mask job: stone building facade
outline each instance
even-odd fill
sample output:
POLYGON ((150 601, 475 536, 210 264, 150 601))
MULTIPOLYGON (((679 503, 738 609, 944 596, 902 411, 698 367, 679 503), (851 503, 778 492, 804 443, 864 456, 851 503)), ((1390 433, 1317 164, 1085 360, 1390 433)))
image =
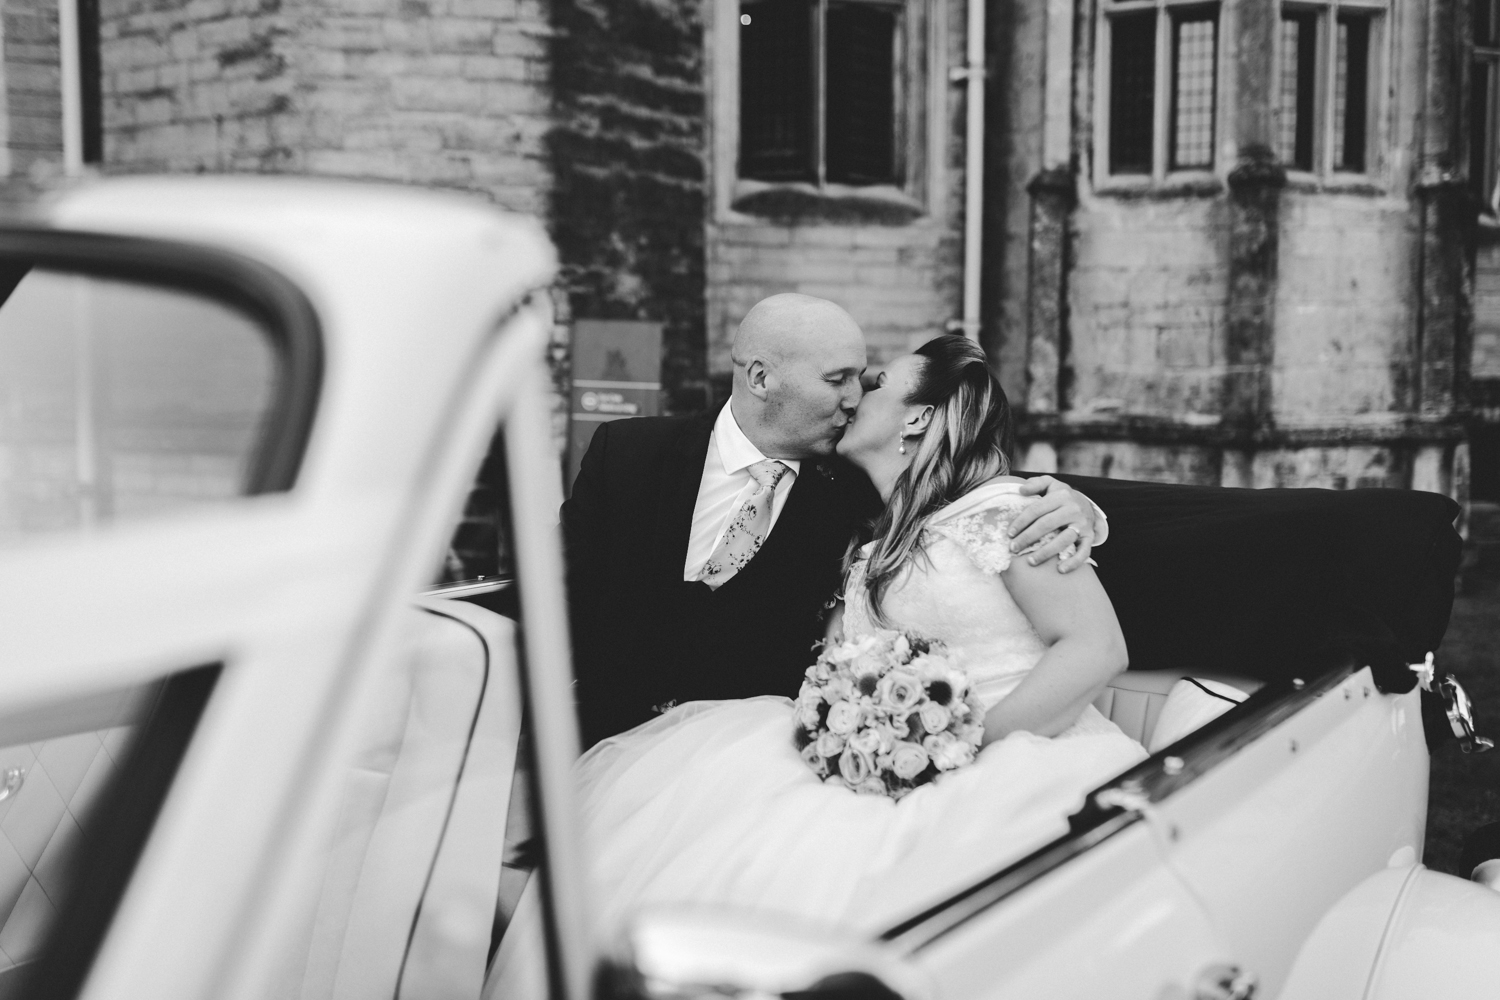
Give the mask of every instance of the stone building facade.
MULTIPOLYGON (((967 0, 83 0, 100 171, 256 171, 371 178, 480 191, 502 206, 546 219, 565 264, 556 299, 561 341, 572 318, 659 320, 664 326, 663 380, 669 411, 696 411, 727 395, 729 341, 742 314, 764 294, 795 289, 839 300, 862 322, 877 362, 960 325, 968 183, 982 184, 979 336, 1022 417, 1023 466, 1122 477, 1236 485, 1412 486, 1463 495, 1473 440, 1476 484, 1499 493, 1500 346, 1500 230, 1493 207, 1500 57, 1486 0, 1317 0, 1281 5, 1242 0, 988 0, 984 53, 986 106, 979 131, 966 128, 967 0), (985 151, 983 177, 966 176, 971 141, 985 151)), ((15 179, 43 177, 58 148, 55 11, 40 0, 0 0, 4 36, 2 166, 15 179)))

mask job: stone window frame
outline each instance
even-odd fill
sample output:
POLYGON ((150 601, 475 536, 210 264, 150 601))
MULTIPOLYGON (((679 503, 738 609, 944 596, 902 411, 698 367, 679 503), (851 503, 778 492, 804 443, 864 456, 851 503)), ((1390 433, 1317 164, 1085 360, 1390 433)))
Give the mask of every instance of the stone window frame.
MULTIPOLYGON (((1475 199, 1479 206, 1479 222, 1488 230, 1500 228, 1500 22, 1491 27, 1491 38, 1483 39, 1473 36, 1470 57, 1470 92, 1469 177, 1475 199), (1485 95, 1476 94, 1475 72, 1481 66, 1486 68, 1485 95), (1475 134, 1477 124, 1483 134, 1475 134)), ((1490 6, 1492 19, 1500 21, 1500 0, 1473 0, 1473 9, 1476 16, 1481 3, 1490 6)))
MULTIPOLYGON (((1099 194, 1206 193, 1219 191, 1236 164, 1230 156, 1217 155, 1212 170, 1167 171, 1166 132, 1170 110, 1171 67, 1158 58, 1153 166, 1150 174, 1112 174, 1109 169, 1111 35, 1109 21, 1116 14, 1158 9, 1157 52, 1171 51, 1169 10, 1171 6, 1205 7, 1203 0, 1097 0, 1090 18, 1094 34, 1090 171, 1093 190, 1099 194)), ((1362 174, 1322 168, 1330 160, 1332 141, 1319 138, 1315 171, 1287 170, 1289 186, 1307 189, 1383 194, 1392 167, 1385 152, 1389 146, 1392 97, 1387 93, 1390 68, 1394 63, 1394 0, 1287 0, 1286 8, 1317 9, 1334 22, 1342 9, 1372 15, 1368 88, 1366 167, 1362 174)), ((1236 63, 1241 56, 1235 32, 1239 5, 1257 0, 1219 0, 1219 36, 1215 132, 1217 148, 1222 153, 1235 133, 1236 120, 1252 110, 1237 106, 1236 63)), ((1273 31, 1272 80, 1280 69, 1280 2, 1276 8, 1277 30, 1273 31)), ((1333 77, 1332 60, 1320 60, 1320 76, 1333 77)), ((1268 96, 1272 106, 1260 110, 1277 119, 1275 89, 1268 96)), ((1335 40, 1332 32, 1324 31, 1330 51, 1335 40)), ((1331 119, 1318 122, 1331 130, 1331 119)))
POLYGON ((905 66, 906 92, 901 112, 905 121, 904 184, 861 186, 799 182, 768 182, 739 177, 740 0, 708 0, 706 21, 711 144, 714 215, 717 222, 776 221, 897 224, 925 218, 943 205, 948 117, 948 0, 904 0, 907 37, 905 66))
MULTIPOLYGON (((1316 72, 1317 89, 1311 102, 1315 105, 1313 167, 1306 171, 1284 163, 1289 182, 1332 187, 1362 187, 1377 182, 1382 173, 1386 110, 1386 85, 1391 58, 1391 4, 1385 0, 1290 0, 1279 5, 1273 40, 1273 81, 1280 81, 1283 57, 1280 26, 1284 11, 1313 13, 1317 16, 1319 47, 1316 72), (1369 18, 1366 103, 1365 164, 1362 171, 1338 169, 1333 162, 1335 125, 1334 116, 1337 32, 1328 30, 1346 12, 1369 18)), ((1280 122, 1279 94, 1273 85, 1271 113, 1278 129, 1280 122)))
POLYGON ((1096 191, 1129 193, 1158 188, 1191 188, 1207 184, 1216 186, 1231 166, 1222 154, 1232 121, 1227 104, 1233 92, 1231 73, 1234 51, 1230 39, 1230 0, 1100 0, 1095 7, 1093 153, 1093 186, 1096 191), (1199 10, 1217 7, 1215 70, 1214 161, 1210 168, 1170 169, 1170 130, 1172 110, 1173 52, 1172 28, 1175 10, 1199 10), (1116 16, 1149 12, 1156 11, 1155 89, 1153 99, 1153 147, 1150 173, 1112 173, 1110 167, 1112 36, 1112 21, 1116 16))

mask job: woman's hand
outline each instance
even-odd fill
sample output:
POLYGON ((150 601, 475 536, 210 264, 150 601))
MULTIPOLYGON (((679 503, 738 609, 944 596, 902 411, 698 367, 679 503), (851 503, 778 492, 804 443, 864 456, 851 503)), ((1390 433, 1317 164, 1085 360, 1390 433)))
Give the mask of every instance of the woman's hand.
POLYGON ((1090 566, 1066 576, 1016 558, 1000 576, 1009 592, 1048 648, 1041 659, 1013 691, 985 714, 985 744, 1020 730, 1052 737, 1069 728, 1112 678, 1124 671, 1129 662, 1125 642, 1110 601, 1090 566))
POLYGON ((1028 505, 1011 523, 1012 553, 1021 553, 1055 531, 1059 533, 1026 558, 1030 565, 1039 566, 1058 556, 1058 571, 1065 574, 1087 564, 1091 548, 1104 540, 1108 525, 1098 516, 1099 510, 1087 497, 1051 476, 1042 475, 1026 479, 1019 490, 1022 495, 1040 497, 1039 501, 1028 505), (1070 546, 1077 547, 1063 558, 1070 546))
POLYGON ((836 600, 827 614, 824 640, 825 644, 831 646, 843 641, 843 618, 845 605, 843 600, 836 600))

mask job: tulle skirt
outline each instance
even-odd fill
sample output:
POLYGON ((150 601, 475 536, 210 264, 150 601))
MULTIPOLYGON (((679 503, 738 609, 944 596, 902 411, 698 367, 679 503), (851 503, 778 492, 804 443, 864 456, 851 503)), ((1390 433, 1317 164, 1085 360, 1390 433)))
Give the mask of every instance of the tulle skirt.
MULTIPOLYGON (((1067 817, 1081 806, 1086 792, 1145 758, 1145 750, 1090 706, 1069 730, 1052 739, 1017 732, 984 748, 973 765, 941 776, 899 800, 853 792, 836 782, 824 783, 804 764, 792 742, 791 701, 778 697, 688 703, 590 749, 577 766, 586 846, 592 859, 598 926, 607 933, 641 907, 679 903, 722 905, 870 932, 888 927, 1065 833, 1067 817)), ((533 879, 497 955, 485 996, 526 996, 539 982, 540 939, 533 879)))

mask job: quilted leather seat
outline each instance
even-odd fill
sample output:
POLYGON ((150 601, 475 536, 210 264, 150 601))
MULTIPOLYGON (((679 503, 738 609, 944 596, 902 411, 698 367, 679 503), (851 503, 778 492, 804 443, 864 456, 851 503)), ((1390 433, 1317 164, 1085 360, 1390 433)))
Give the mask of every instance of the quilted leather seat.
POLYGON ((0 787, 10 791, 0 804, 0 998, 15 994, 22 968, 36 958, 75 868, 75 856, 88 812, 117 769, 135 727, 131 724, 141 702, 129 694, 86 699, 75 706, 61 706, 0 724, 0 739, 31 736, 36 739, 0 748, 0 787))
POLYGON ((1185 676, 1225 683, 1250 695, 1261 686, 1261 682, 1244 677, 1205 672, 1189 672, 1176 670, 1130 670, 1116 677, 1094 702, 1095 707, 1119 726, 1125 733, 1144 745, 1148 745, 1168 695, 1174 685, 1185 676))

